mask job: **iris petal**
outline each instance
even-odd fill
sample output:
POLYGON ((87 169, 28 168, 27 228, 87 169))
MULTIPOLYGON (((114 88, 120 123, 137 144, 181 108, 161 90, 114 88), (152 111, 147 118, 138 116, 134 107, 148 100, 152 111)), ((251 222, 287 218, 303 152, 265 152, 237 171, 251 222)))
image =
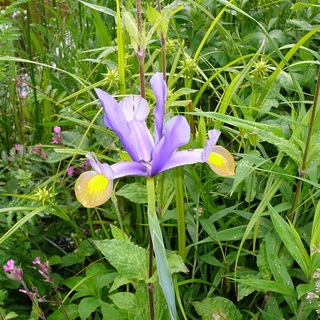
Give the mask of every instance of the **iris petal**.
POLYGON ((163 78, 163 74, 161 73, 157 73, 151 77, 150 81, 151 87, 156 97, 156 106, 154 111, 155 123, 155 143, 156 143, 161 139, 162 135, 164 119, 165 107, 165 103, 167 95, 167 89, 166 84, 163 78))
POLYGON ((104 121, 107 127, 114 131, 117 135, 121 141, 129 155, 135 162, 140 160, 135 148, 135 144, 133 138, 130 133, 130 128, 128 123, 123 113, 121 108, 117 102, 112 96, 100 89, 95 89, 96 93, 104 110, 104 121))
POLYGON ((161 172, 167 170, 180 166, 198 163, 199 162, 205 162, 202 155, 203 153, 203 149, 195 149, 191 150, 184 150, 175 152, 173 156, 169 162, 165 165, 161 171, 161 172))
POLYGON ((107 201, 108 201, 112 194, 113 188, 113 180, 109 179, 102 174, 97 173, 94 171, 89 171, 81 174, 77 180, 75 184, 75 194, 77 199, 84 207, 88 208, 92 208, 101 205, 107 201))
POLYGON ((190 136, 190 127, 186 119, 182 116, 175 116, 168 121, 165 125, 164 130, 164 134, 160 141, 155 146, 153 152, 153 156, 151 173, 152 177, 162 171, 169 162, 178 148, 188 143, 190 136))
POLYGON ((123 99, 119 104, 119 105, 128 124, 130 132, 130 138, 134 147, 136 156, 135 161, 142 161, 149 162, 151 158, 152 151, 154 144, 152 137, 148 128, 145 121, 149 113, 150 109, 148 105, 146 100, 141 97, 135 96, 130 96, 123 99))
POLYGON ((214 172, 219 175, 225 177, 233 176, 235 173, 235 164, 234 159, 230 152, 221 146, 217 146, 213 147, 206 161, 214 172))

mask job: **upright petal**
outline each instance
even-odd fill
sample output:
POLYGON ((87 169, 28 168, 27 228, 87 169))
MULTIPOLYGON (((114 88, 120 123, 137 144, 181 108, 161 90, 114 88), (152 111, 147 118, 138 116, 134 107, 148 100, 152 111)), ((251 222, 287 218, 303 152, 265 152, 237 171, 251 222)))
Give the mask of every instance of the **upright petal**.
POLYGON ((96 92, 99 98, 101 104, 105 112, 104 117, 104 121, 107 127, 108 127, 116 133, 119 138, 132 159, 135 161, 140 161, 141 159, 139 153, 136 149, 136 142, 131 134, 130 127, 126 118, 123 113, 122 109, 113 97, 107 93, 99 89, 95 89, 96 92))
POLYGON ((160 141, 155 146, 153 152, 151 168, 151 175, 153 176, 157 174, 163 170, 172 158, 178 148, 188 143, 190 136, 190 127, 186 119, 182 116, 175 116, 166 123, 164 127, 164 134, 160 141))
POLYGON ((130 132, 130 136, 132 140, 136 154, 136 159, 132 159, 135 161, 140 161, 149 162, 151 159, 152 150, 154 146, 154 142, 148 128, 145 120, 149 113, 150 108, 149 107, 146 100, 141 97, 135 96, 130 96, 123 99, 119 104, 126 119, 128 123, 130 132))
POLYGON ((108 164, 104 164, 100 163, 100 162, 94 153, 87 152, 86 155, 86 157, 89 161, 91 166, 98 174, 102 174, 109 179, 112 180, 114 179, 114 173, 111 168, 108 164))
POLYGON ((155 143, 158 143, 162 136, 163 130, 164 117, 165 109, 165 103, 167 95, 167 87, 165 82, 163 78, 163 74, 161 73, 157 73, 151 77, 150 81, 151 87, 156 97, 156 106, 154 111, 155 123, 155 143))
POLYGON ((119 102, 119 106, 121 107, 123 114, 128 122, 129 122, 135 119, 139 121, 145 121, 150 111, 150 107, 145 99, 139 96, 128 96, 123 99, 123 100, 119 102))
POLYGON ((205 146, 203 155, 204 161, 204 163, 209 156, 213 147, 215 146, 219 138, 221 133, 219 130, 214 129, 208 131, 208 135, 209 139, 207 141, 205 146))

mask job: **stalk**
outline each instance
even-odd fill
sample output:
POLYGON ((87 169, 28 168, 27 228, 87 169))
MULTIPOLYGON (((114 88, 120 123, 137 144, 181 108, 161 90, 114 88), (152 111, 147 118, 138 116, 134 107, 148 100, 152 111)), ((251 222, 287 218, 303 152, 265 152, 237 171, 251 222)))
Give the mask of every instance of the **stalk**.
POLYGON ((142 31, 142 15, 141 0, 137 0, 136 4, 137 8, 137 20, 139 37, 139 41, 136 53, 137 55, 139 66, 140 83, 141 93, 141 97, 146 98, 145 79, 145 71, 144 66, 145 50, 141 45, 141 40, 143 35, 142 31))
MULTIPOLYGON (((304 151, 301 167, 299 170, 299 178, 304 178, 307 173, 307 169, 308 156, 311 142, 312 134, 315 122, 318 102, 318 98, 320 93, 320 67, 318 73, 317 83, 310 117, 310 124, 308 130, 307 139, 304 151)), ((295 226, 298 215, 295 213, 299 205, 301 192, 303 183, 302 179, 298 179, 294 196, 291 208, 290 214, 288 215, 288 219, 293 222, 295 226)))

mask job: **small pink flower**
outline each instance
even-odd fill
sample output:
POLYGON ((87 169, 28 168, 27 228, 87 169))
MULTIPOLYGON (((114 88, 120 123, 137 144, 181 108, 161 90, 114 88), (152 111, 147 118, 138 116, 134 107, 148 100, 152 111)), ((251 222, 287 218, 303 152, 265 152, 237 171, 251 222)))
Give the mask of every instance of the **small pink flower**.
POLYGON ((57 126, 56 125, 53 129, 53 131, 55 134, 59 134, 61 131, 61 127, 57 126))
POLYGON ((36 257, 32 263, 35 264, 39 264, 40 266, 41 261, 40 257, 36 257))
POLYGON ((74 172, 75 172, 75 168, 72 166, 70 166, 67 171, 67 175, 70 177, 73 176, 74 172))
POLYGON ((12 258, 11 260, 8 260, 6 265, 3 266, 4 271, 6 272, 10 272, 14 270, 15 266, 15 262, 12 258))
POLYGON ((14 144, 14 149, 17 151, 19 151, 21 148, 22 147, 21 144, 16 144, 15 146, 14 144))

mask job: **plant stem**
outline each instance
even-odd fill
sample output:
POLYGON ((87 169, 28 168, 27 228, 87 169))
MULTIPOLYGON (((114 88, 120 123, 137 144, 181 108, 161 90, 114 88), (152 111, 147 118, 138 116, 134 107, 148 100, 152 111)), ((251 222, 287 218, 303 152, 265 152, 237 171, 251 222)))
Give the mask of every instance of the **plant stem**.
MULTIPOLYGON (((307 172, 308 156, 312 135, 315 122, 318 102, 318 98, 320 93, 320 67, 318 73, 317 83, 315 91, 313 103, 310 118, 310 122, 308 130, 307 139, 304 151, 301 167, 299 170, 299 178, 304 178, 307 172)), ((299 205, 300 196, 303 183, 302 179, 298 179, 294 196, 292 203, 290 214, 289 213, 288 218, 291 222, 293 218, 293 226, 296 223, 297 215, 293 216, 297 209, 299 205)))
MULTIPOLYGON (((154 179, 152 178, 148 178, 147 180, 147 184, 148 206, 148 216, 156 214, 155 201, 155 192, 154 179)), ((150 319, 153 320, 155 319, 154 304, 153 284, 149 283, 147 286, 148 290, 149 304, 150 315, 150 319)), ((154 254, 152 238, 150 228, 149 230, 149 278, 151 278, 153 274, 153 256, 154 254)))
POLYGON ((137 55, 139 66, 140 83, 141 93, 141 97, 146 98, 145 79, 144 61, 145 53, 145 48, 141 46, 142 34, 142 15, 141 0, 137 0, 136 2, 137 10, 137 20, 139 37, 139 41, 137 51, 136 53, 137 55))
MULTIPOLYGON (((164 80, 166 80, 166 43, 165 36, 161 31, 160 39, 161 37, 161 41, 162 59, 162 71, 164 80)), ((161 5, 160 0, 157 0, 157 4, 158 10, 161 14, 161 5)))

